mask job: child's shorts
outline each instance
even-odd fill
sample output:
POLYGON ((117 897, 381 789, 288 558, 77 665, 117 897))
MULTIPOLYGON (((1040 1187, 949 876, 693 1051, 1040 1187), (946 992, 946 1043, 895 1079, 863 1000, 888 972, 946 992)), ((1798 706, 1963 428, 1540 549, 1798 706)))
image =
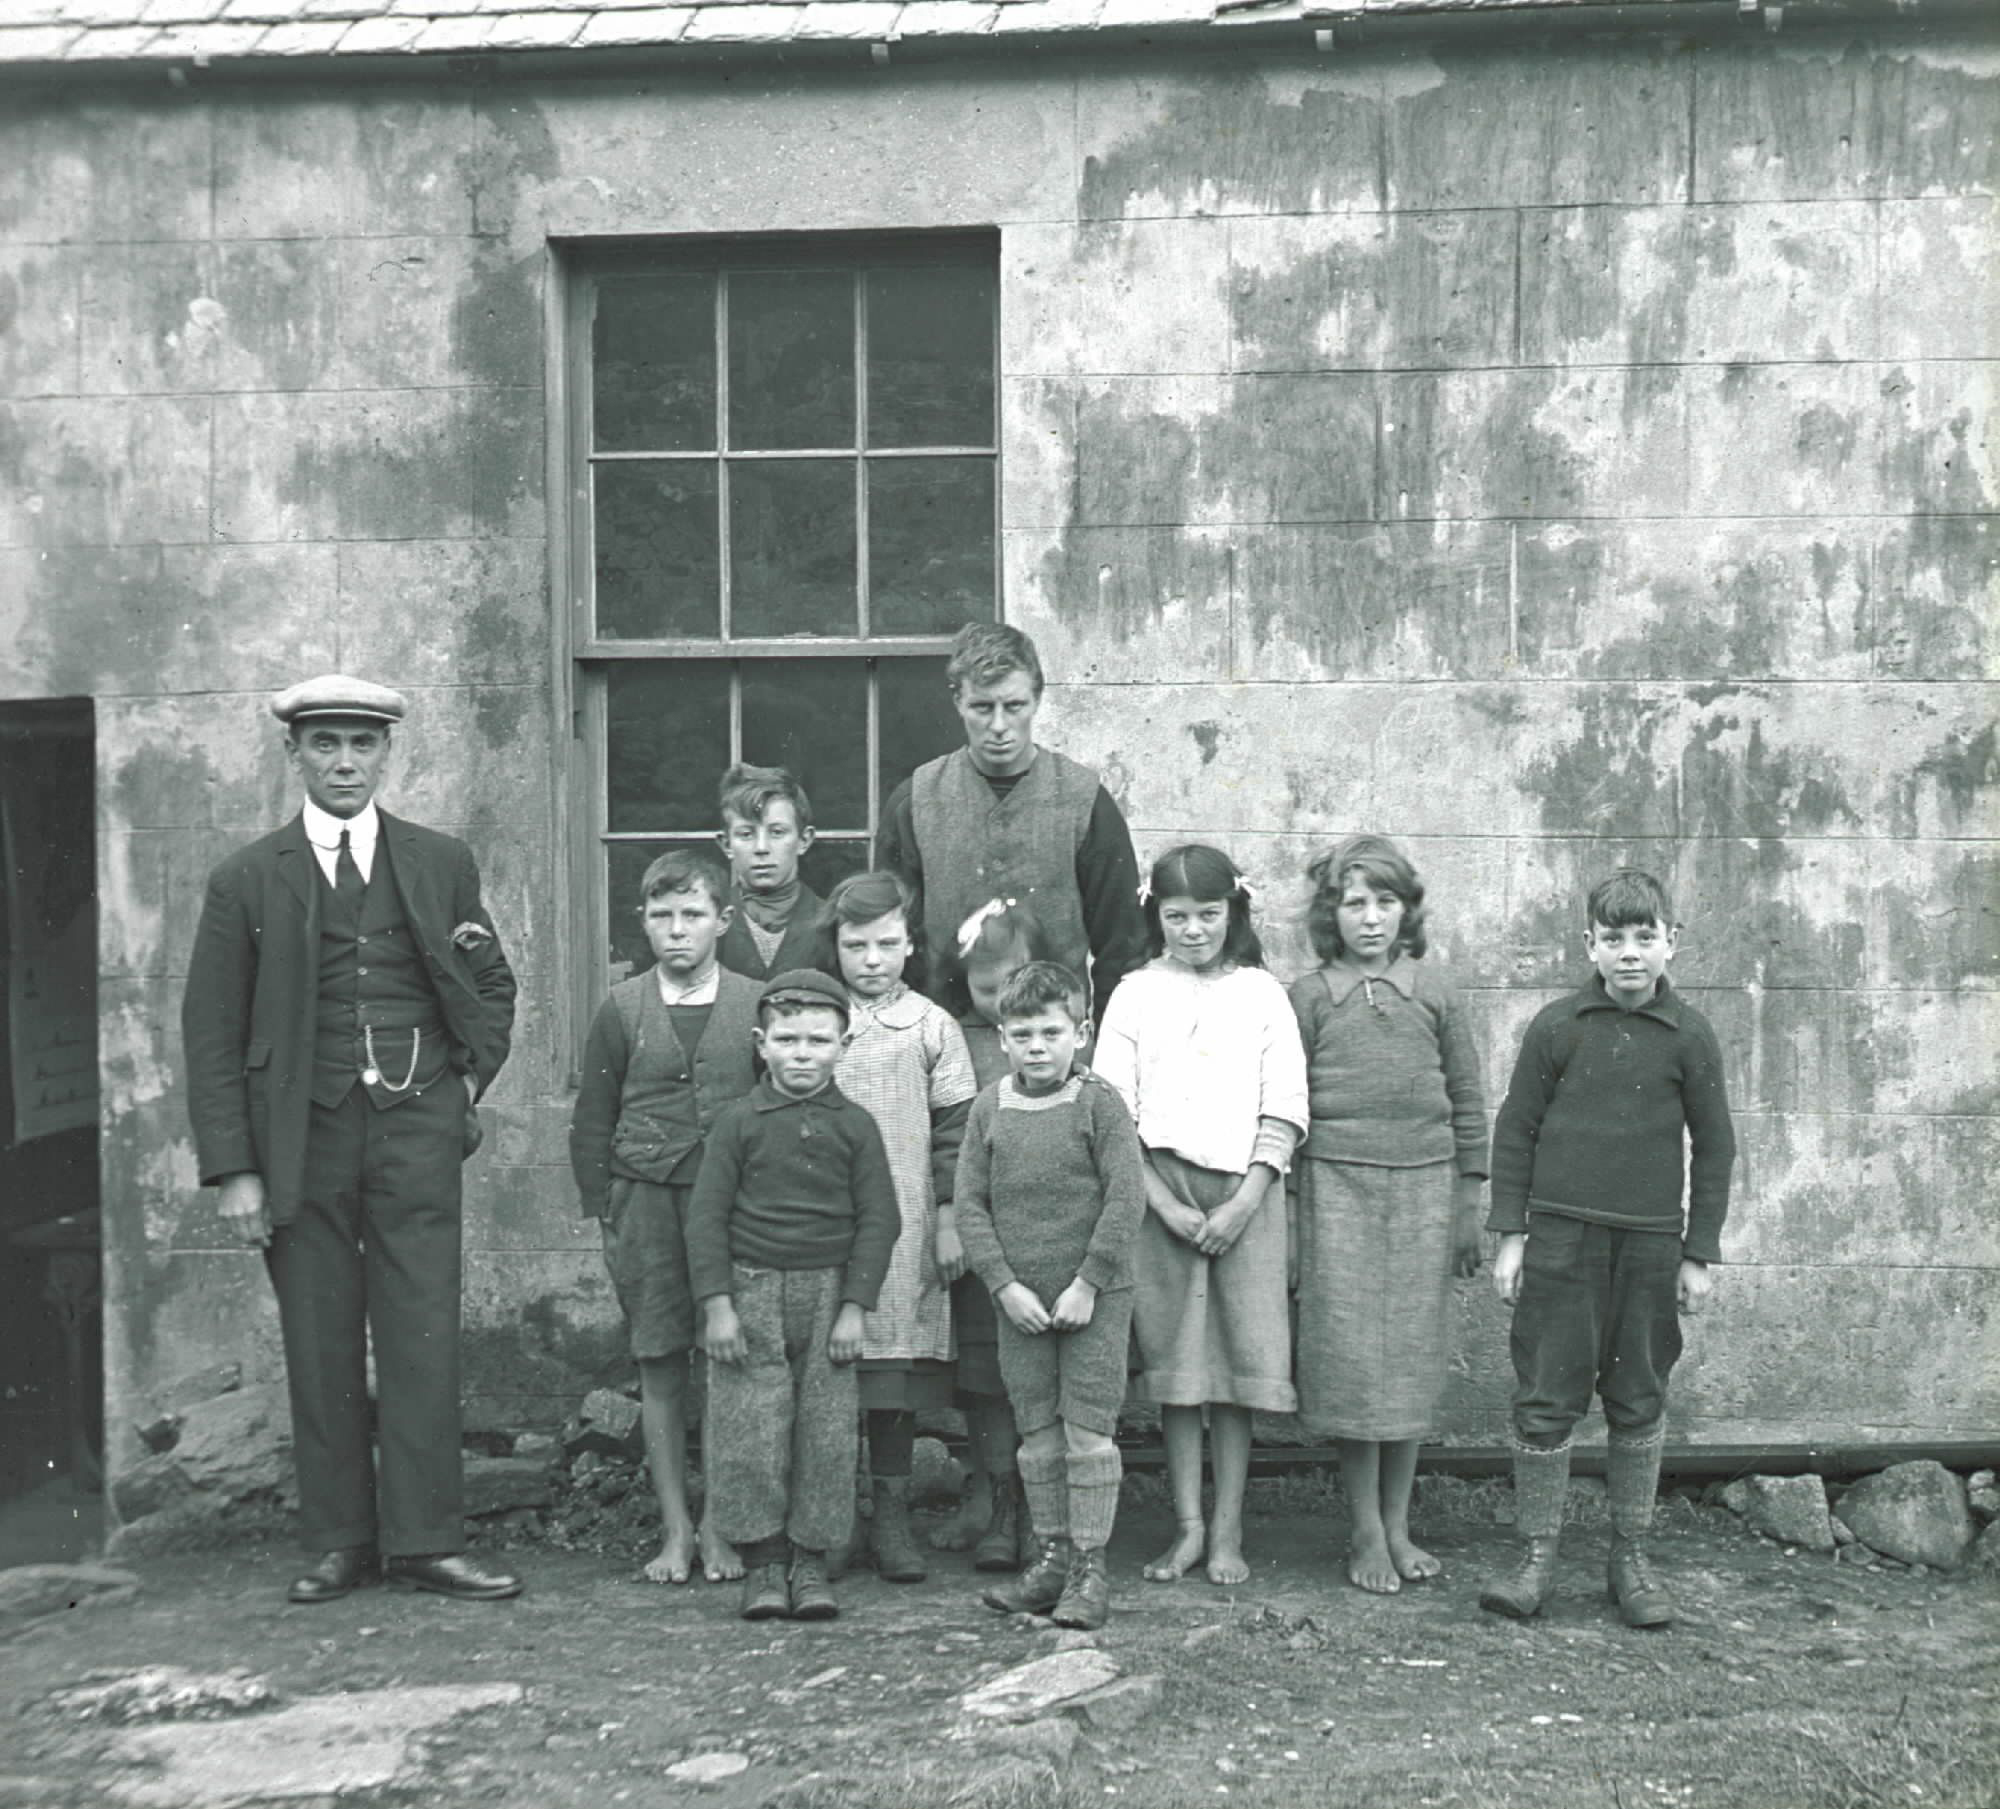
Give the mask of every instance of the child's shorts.
POLYGON ((967 1406, 983 1399, 1005 1398, 1006 1386, 999 1367, 997 1310, 991 1292, 976 1274, 968 1272, 952 1285, 951 1310, 957 1345, 955 1384, 956 1405, 967 1406))
POLYGON ((606 1265, 628 1327, 630 1353, 636 1361, 660 1360, 686 1354, 696 1343, 696 1311, 691 1289, 684 1237, 684 1225, 691 1187, 613 1176, 605 1216, 601 1222, 606 1265))
POLYGON ((1060 1421, 1113 1437, 1125 1396, 1127 1355, 1133 1302, 1133 1290, 1124 1289, 1098 1294, 1091 1323, 1079 1331, 1028 1335, 999 1313, 999 1359, 1018 1430, 1023 1437, 1060 1421))

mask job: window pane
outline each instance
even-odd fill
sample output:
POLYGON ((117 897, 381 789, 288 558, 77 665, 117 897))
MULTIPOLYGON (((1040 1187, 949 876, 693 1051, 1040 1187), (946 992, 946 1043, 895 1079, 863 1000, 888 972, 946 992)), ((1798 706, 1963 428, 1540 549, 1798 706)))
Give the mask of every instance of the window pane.
POLYGON ((616 665, 608 672, 605 766, 608 829, 613 832, 712 831, 716 826, 716 786, 729 761, 729 668, 724 662, 680 662, 616 665))
POLYGON ((688 451, 714 448, 716 411, 715 276, 712 272, 669 272, 646 276, 602 279, 597 288, 593 329, 593 441, 598 450, 688 451))
POLYGON ((964 732, 945 683, 945 658, 880 659, 877 663, 879 694, 879 794, 884 808, 893 790, 910 776, 916 767, 964 744, 964 732))
POLYGON ((994 276, 987 268, 919 268, 872 272, 868 277, 869 445, 877 447, 936 446, 989 446, 994 444, 994 276))
POLYGON ((674 461, 596 465, 593 472, 595 507, 593 547, 596 633, 611 638, 718 636, 720 584, 715 465, 705 462, 674 461))
POLYGON ((854 446, 854 278, 847 272, 740 272, 729 275, 730 444, 733 448, 757 450, 854 446))
POLYGON ((735 462, 730 463, 731 622, 734 635, 851 635, 857 633, 854 461, 838 459, 735 462))
POLYGON ((867 830, 866 669, 861 661, 807 659, 742 662, 742 758, 753 763, 786 766, 803 782, 812 804, 817 828, 824 830, 867 830))
POLYGON ((993 464, 990 458, 869 460, 870 628, 879 633, 952 633, 968 619, 991 619, 995 598, 993 464))
POLYGON ((805 884, 824 899, 840 879, 868 869, 870 844, 866 838, 854 841, 817 840, 800 862, 800 872, 805 884))

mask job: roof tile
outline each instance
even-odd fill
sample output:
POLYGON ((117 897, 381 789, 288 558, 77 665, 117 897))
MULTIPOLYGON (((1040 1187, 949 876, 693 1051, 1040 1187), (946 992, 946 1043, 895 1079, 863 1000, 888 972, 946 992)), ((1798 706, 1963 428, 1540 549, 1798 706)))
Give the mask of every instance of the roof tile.
POLYGON ((982 35, 991 31, 1001 8, 993 0, 924 0, 919 4, 905 4, 894 34, 899 37, 949 37, 982 35))
POLYGON ((239 57, 248 54, 270 29, 259 23, 217 23, 181 24, 165 28, 146 50, 147 57, 186 61, 204 65, 217 58, 239 57))
POLYGON ((45 24, 0 27, 0 61, 29 63, 60 61, 69 47, 81 34, 81 28, 73 25, 45 24))
MULTIPOLYGON (((15 28, 52 25, 66 22, 64 0, 12 0, 7 10, 6 25, 15 28)), ((73 24, 78 21, 66 21, 73 24)))
POLYGON ((302 20, 319 19, 359 19, 377 16, 385 10, 386 0, 295 0, 291 10, 292 15, 302 20))
POLYGON ((435 18, 427 21, 424 30, 412 48, 427 53, 466 53, 480 50, 495 21, 489 16, 473 15, 435 18))
POLYGON ((538 10, 508 13, 496 19, 483 47, 489 51, 518 50, 540 50, 565 48, 575 41, 588 21, 578 12, 538 10))
POLYGON ((1106 0, 1021 0, 1020 4, 1002 5, 993 29, 997 34, 1020 35, 1091 30, 1095 25, 1106 0))
POLYGON ((214 19, 221 11, 226 0, 146 0, 136 13, 137 22, 164 25, 205 22, 214 19))
POLYGON ((761 0, 742 0, 738 4, 701 5, 683 37, 682 42, 739 42, 780 43, 792 38, 806 9, 803 5, 768 4, 761 0))
POLYGON ((254 54, 261 56, 317 56, 331 53, 341 38, 354 28, 353 21, 301 21, 270 26, 256 44, 254 54))
POLYGON ((689 5, 655 6, 642 9, 599 12, 591 19, 575 42, 578 48, 649 44, 668 44, 680 41, 697 10, 689 5))
POLYGON ((84 31, 65 50, 65 61, 124 59, 139 56, 160 34, 159 28, 150 26, 100 28, 84 31))
POLYGON ((61 22, 86 26, 99 25, 124 25, 134 22, 136 14, 135 0, 64 0, 61 12, 61 22))
POLYGON ((412 17, 397 18, 378 16, 353 22, 323 21, 329 24, 341 24, 344 28, 336 46, 340 54, 389 54, 412 50, 429 23, 428 19, 412 17))
POLYGON ((804 8, 795 35, 796 40, 883 40, 892 36, 899 14, 907 10, 902 0, 811 0, 804 8))
POLYGON ((1215 0, 1105 0, 1095 24, 1101 29, 1213 23, 1215 15, 1215 0))
POLYGON ((229 0, 218 17, 225 22, 244 22, 259 21, 274 24, 291 23, 301 15, 302 9, 299 0, 229 0))

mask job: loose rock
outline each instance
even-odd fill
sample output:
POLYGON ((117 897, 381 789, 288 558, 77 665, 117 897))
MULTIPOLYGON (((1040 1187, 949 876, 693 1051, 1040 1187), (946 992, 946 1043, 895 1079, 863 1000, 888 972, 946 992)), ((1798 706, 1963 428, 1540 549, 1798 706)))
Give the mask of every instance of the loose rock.
POLYGON ((1973 1473, 1967 1480, 1967 1505, 1975 1520, 1982 1524, 1990 1523, 2000 1516, 2000 1483, 1996 1483, 1996 1473, 1989 1468, 1973 1473))
POLYGON ((291 1437, 289 1403, 285 1388, 272 1384, 233 1391, 189 1406, 181 1416, 180 1433, 171 1458, 193 1487, 230 1502, 261 1493, 276 1493, 291 1478, 291 1437))
POLYGON ((1984 1573, 2000 1573, 2000 1519, 1988 1524, 1979 1536, 1968 1555, 1966 1563, 1984 1573))
POLYGON ((1933 1461, 1900 1463, 1855 1483, 1841 1499, 1841 1515, 1858 1539, 1886 1557, 1946 1569, 1956 1568, 1973 1539, 1975 1530, 1961 1479, 1933 1461))
POLYGON ((1829 1524, 1837 1547, 1847 1547, 1856 1543, 1855 1536, 1851 1528, 1837 1515, 1829 1514, 1829 1524))
POLYGON ((682 1781, 700 1783, 717 1783, 738 1775, 749 1769, 750 1761, 746 1754, 734 1752, 711 1752, 696 1755, 666 1767, 666 1775, 682 1781))
POLYGON ((552 1493, 547 1464, 530 1457, 486 1457, 467 1455, 463 1463, 464 1489, 464 1514, 475 1517, 549 1505, 552 1493))
POLYGON ((1157 1673, 1124 1678, 1075 1699, 1065 1706, 1096 1731, 1121 1731, 1131 1728, 1158 1710, 1165 1694, 1163 1680, 1157 1673))
POLYGON ((141 1586, 139 1577, 130 1571, 105 1566, 52 1564, 18 1566, 0 1572, 0 1626, 9 1626, 88 1604, 129 1599, 141 1586))
POLYGON ((911 1501, 925 1505, 956 1505, 962 1496, 965 1476, 963 1467, 949 1452, 941 1440, 924 1436, 914 1442, 910 1488, 911 1501))
POLYGON ((1819 1551, 1832 1551, 1837 1541, 1830 1520, 1823 1481, 1818 1475, 1777 1476, 1756 1475, 1731 1482, 1723 1493, 1724 1503, 1754 1531, 1779 1542, 1819 1551))
POLYGON ((1003 1725, 989 1731, 986 1744, 998 1750, 1042 1761, 1059 1769, 1069 1761, 1078 1738, 1078 1728, 1073 1721, 1053 1715, 1020 1724, 1003 1725))
POLYGON ((50 1699, 55 1709, 74 1718, 120 1724, 159 1721, 211 1720, 243 1715, 278 1706, 284 1700, 279 1690, 241 1667, 222 1673, 198 1673, 176 1666, 156 1666, 58 1692, 50 1699))
POLYGON ((1121 1674, 1117 1663, 1099 1649, 1057 1651, 1002 1672, 964 1694, 959 1704, 963 1713, 976 1721, 1021 1722, 1037 1718, 1050 1708, 1113 1682, 1121 1674))
POLYGON ((566 1430, 563 1441, 565 1450, 573 1455, 595 1452, 607 1456, 637 1457, 642 1446, 639 1403, 615 1389, 595 1389, 585 1396, 574 1419, 566 1430))

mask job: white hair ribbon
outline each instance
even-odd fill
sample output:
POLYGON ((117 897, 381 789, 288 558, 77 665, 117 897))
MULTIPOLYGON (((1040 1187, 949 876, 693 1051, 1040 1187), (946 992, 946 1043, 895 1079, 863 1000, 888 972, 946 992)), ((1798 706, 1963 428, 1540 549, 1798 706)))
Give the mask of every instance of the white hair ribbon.
POLYGON ((979 907, 962 923, 957 933, 957 952, 961 959, 967 958, 977 941, 985 923, 1015 906, 1016 900, 995 897, 979 907))

